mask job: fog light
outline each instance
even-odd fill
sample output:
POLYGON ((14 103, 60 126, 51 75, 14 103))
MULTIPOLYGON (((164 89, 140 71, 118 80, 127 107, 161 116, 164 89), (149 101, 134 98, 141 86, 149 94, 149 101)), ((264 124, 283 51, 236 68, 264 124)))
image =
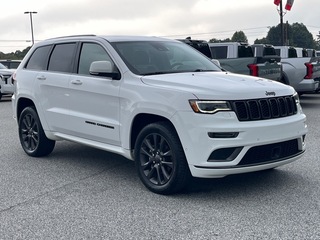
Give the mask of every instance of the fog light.
POLYGON ((208 136, 211 138, 236 138, 239 134, 239 132, 208 132, 208 136))
POLYGON ((233 161, 239 154, 243 148, 244 147, 234 147, 230 148, 226 148, 218 149, 212 152, 208 160, 208 162, 214 162, 219 161, 217 162, 226 161, 233 161))

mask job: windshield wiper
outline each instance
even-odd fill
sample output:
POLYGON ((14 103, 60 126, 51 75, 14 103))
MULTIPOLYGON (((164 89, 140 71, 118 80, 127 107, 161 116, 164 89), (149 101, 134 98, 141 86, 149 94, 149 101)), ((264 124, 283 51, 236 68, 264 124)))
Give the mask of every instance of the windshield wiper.
POLYGON ((159 71, 155 72, 151 72, 143 74, 141 74, 145 76, 148 75, 159 75, 164 74, 177 73, 177 71, 159 71))
POLYGON ((196 72, 207 72, 218 71, 216 70, 207 70, 201 69, 197 69, 193 71, 196 72))

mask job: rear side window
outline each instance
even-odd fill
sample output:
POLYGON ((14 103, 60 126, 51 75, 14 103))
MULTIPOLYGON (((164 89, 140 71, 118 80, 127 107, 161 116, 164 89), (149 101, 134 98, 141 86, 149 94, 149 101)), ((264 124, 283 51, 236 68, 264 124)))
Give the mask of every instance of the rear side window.
POLYGON ((288 57, 291 58, 297 58, 297 53, 296 49, 292 48, 289 48, 288 51, 288 57))
POLYGON ((49 64, 48 69, 50 71, 67 72, 66 73, 72 72, 72 71, 74 56, 76 48, 76 43, 68 43, 64 44, 59 44, 55 46, 49 60, 49 64))
POLYGON ((252 50, 251 46, 244 46, 242 45, 238 47, 238 56, 239 58, 252 57, 254 56, 253 52, 253 48, 252 50))
POLYGON ((223 59, 227 58, 227 51, 228 47, 226 46, 211 46, 213 47, 209 47, 211 48, 212 58, 215 59, 223 59))
POLYGON ((302 52, 302 56, 304 57, 308 57, 308 53, 306 49, 303 49, 302 52))
POLYGON ((265 47, 263 53, 264 57, 265 56, 277 55, 275 49, 272 47, 265 47))
POLYGON ((51 45, 47 45, 49 46, 40 47, 35 50, 28 61, 26 67, 26 69, 35 70, 46 70, 47 64, 48 55, 51 48, 51 45))

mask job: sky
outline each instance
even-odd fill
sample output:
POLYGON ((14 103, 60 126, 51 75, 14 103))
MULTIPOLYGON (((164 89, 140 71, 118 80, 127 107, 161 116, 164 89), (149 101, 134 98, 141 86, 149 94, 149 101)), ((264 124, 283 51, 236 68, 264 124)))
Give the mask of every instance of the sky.
MULTIPOLYGON (((32 15, 34 36, 35 42, 55 37, 82 34, 113 35, 136 35, 157 36, 178 39, 190 37, 194 39, 209 40, 213 38, 222 39, 231 38, 235 31, 243 31, 251 44, 255 39, 266 37, 270 27, 279 25, 280 19, 279 14, 272 0, 1 0, 0 25, 0 52, 7 53, 22 50, 31 45, 31 23, 29 14, 23 14, 27 11, 34 11, 38 13, 32 15)), ((292 9, 285 14, 283 22, 296 23, 303 23, 315 38, 320 30, 320 0, 295 0, 292 9)), ((287 0, 282 0, 284 5, 287 0)))

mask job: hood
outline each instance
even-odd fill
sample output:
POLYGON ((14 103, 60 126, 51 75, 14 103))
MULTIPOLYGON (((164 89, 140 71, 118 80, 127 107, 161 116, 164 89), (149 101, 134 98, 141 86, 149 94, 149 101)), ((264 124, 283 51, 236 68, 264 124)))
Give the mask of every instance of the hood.
POLYGON ((200 99, 231 100, 248 99, 263 98, 277 96, 291 95, 295 92, 293 88, 275 81, 245 75, 235 74, 227 72, 197 72, 193 73, 181 73, 145 76, 140 79, 148 85, 172 89, 189 92, 193 94, 200 99))
POLYGON ((12 75, 14 73, 15 69, 0 69, 0 75, 12 75))

